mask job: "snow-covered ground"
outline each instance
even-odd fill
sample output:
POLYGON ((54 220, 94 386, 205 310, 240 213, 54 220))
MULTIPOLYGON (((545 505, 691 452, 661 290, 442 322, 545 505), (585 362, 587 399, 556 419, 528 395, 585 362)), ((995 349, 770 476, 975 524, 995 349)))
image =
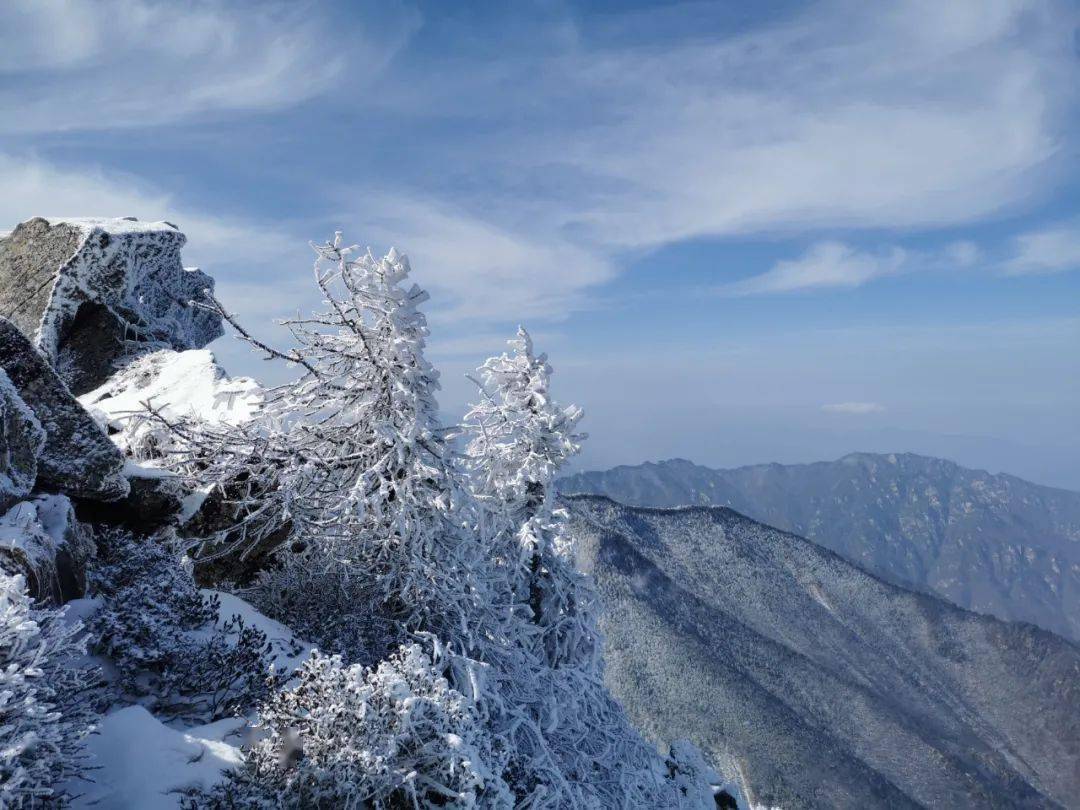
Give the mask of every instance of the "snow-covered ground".
MULTIPOLYGON (((206 725, 178 728, 161 721, 141 705, 119 707, 106 715, 86 745, 92 758, 89 784, 81 782, 67 786, 77 796, 72 808, 137 808, 141 810, 170 810, 179 806, 184 790, 206 789, 221 780, 225 771, 241 763, 240 747, 247 742, 251 733, 251 717, 228 718, 206 725)), ((217 596, 220 600, 219 622, 239 614, 247 625, 263 631, 272 645, 272 658, 277 672, 289 674, 305 661, 313 649, 312 645, 296 638, 284 625, 261 614, 239 597, 224 592, 204 590, 206 596, 217 596)), ((68 620, 86 620, 97 607, 95 599, 74 600, 68 607, 68 620)))

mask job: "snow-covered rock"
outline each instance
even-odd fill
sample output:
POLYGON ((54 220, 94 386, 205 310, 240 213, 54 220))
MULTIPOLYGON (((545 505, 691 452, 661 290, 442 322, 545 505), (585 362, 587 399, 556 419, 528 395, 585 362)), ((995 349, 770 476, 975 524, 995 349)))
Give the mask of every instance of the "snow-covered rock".
POLYGON ((0 365, 24 402, 31 410, 45 433, 45 441, 38 456, 37 485, 41 488, 57 490, 71 496, 108 501, 123 497, 129 489, 122 472, 125 458, 93 419, 72 396, 67 387, 38 351, 11 321, 0 317, 0 365))
POLYGON ((180 479, 166 470, 129 461, 122 468, 129 487, 128 495, 113 502, 83 501, 79 503, 79 515, 81 519, 90 523, 125 527, 138 533, 150 534, 164 527, 181 523, 186 494, 180 479))
POLYGON ((76 519, 70 499, 62 495, 43 495, 34 499, 19 503, 0 516, 0 567, 25 577, 28 593, 38 601, 56 604, 84 596, 86 587, 86 562, 94 554, 94 546, 86 530, 76 519))
POLYGON ((24 222, 0 242, 0 309, 33 339, 75 393, 83 393, 104 382, 123 361, 148 349, 169 347, 178 350, 202 347, 223 334, 220 316, 189 304, 213 288, 213 279, 198 270, 183 268, 179 253, 187 238, 170 222, 140 222, 134 218, 49 220, 36 218, 24 222))
POLYGON ((144 459, 172 439, 165 428, 146 420, 147 402, 168 419, 189 419, 210 424, 239 423, 250 419, 262 401, 262 389, 253 379, 245 377, 230 378, 218 364, 209 349, 179 351, 163 350, 147 354, 133 361, 99 387, 79 397, 79 401, 111 434, 113 439, 127 454, 144 459))
POLYGON ((45 434, 33 413, 24 402, 5 372, 0 368, 0 513, 31 493, 37 474, 37 458, 45 439, 45 434))

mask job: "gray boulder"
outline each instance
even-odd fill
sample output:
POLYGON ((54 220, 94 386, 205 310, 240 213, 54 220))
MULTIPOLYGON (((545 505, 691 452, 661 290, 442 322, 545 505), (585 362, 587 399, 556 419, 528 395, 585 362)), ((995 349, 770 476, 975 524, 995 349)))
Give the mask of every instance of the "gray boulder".
POLYGON ((43 495, 16 505, 0 516, 0 567, 12 574, 22 574, 26 578, 28 593, 35 599, 48 604, 56 605, 86 595, 86 563, 96 550, 88 528, 76 520, 71 502, 64 495, 43 495))
POLYGON ((189 305, 213 288, 213 279, 197 270, 183 268, 179 253, 187 238, 174 226, 166 222, 144 223, 131 218, 52 220, 36 218, 24 222, 0 242, 0 315, 8 318, 33 339, 76 396, 99 386, 127 360, 148 350, 201 348, 222 334, 221 319, 217 314, 189 305))
POLYGON ((174 526, 179 523, 186 493, 179 478, 166 472, 129 463, 125 469, 129 487, 129 493, 120 500, 109 502, 79 500, 76 504, 77 513, 80 519, 91 524, 122 526, 140 534, 150 534, 168 526, 174 526))
POLYGON ((30 494, 37 476, 37 459, 45 439, 45 434, 33 413, 24 402, 5 372, 0 369, 0 512, 3 512, 30 494))
POLYGON ((76 497, 110 501, 126 496, 128 484, 122 473, 125 461, 121 452, 75 399, 57 374, 17 327, 8 320, 0 318, 0 365, 23 401, 29 406, 45 434, 45 439, 37 460, 37 486, 54 490, 76 497))

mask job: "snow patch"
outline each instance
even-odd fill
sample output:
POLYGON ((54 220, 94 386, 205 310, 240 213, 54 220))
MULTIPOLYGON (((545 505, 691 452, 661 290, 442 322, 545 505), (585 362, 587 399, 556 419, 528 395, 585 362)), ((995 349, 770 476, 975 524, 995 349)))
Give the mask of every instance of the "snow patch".
POLYGON ((240 766, 242 759, 239 747, 245 742, 242 729, 247 725, 243 718, 233 718, 184 731, 168 728, 143 707, 135 705, 120 709, 104 717, 87 746, 97 770, 92 772, 93 783, 87 787, 81 783, 71 786, 72 792, 83 794, 73 802, 72 807, 139 808, 143 810, 162 810, 179 807, 183 791, 197 788, 206 789, 221 780, 225 771, 240 766), (224 742, 231 736, 233 742, 224 742))
MULTIPOLYGON (((172 440, 163 428, 147 419, 146 402, 168 419, 188 419, 211 424, 239 424, 252 418, 263 402, 263 390, 255 380, 247 377, 230 378, 217 363, 212 352, 204 348, 178 352, 164 349, 136 359, 101 386, 79 397, 79 402, 104 426, 113 432, 112 439, 126 452, 139 456, 147 442, 167 442, 172 440)), ((151 468, 144 464, 137 468, 145 477, 151 468)))

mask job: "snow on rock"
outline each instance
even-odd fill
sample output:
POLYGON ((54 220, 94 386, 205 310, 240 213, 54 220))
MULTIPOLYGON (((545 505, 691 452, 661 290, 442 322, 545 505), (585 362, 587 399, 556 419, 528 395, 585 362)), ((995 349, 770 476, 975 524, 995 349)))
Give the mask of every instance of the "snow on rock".
POLYGON ((206 423, 238 423, 250 419, 262 401, 262 389, 253 379, 245 377, 230 378, 218 364, 210 350, 196 349, 179 352, 164 350, 147 354, 135 360, 99 387, 79 397, 79 402, 112 432, 114 441, 127 453, 137 458, 145 458, 171 439, 162 427, 147 421, 145 403, 149 403, 169 419, 189 418, 206 423))
POLYGON ((22 399, 6 373, 0 368, 0 511, 4 511, 31 492, 37 475, 37 458, 46 437, 38 420, 22 399))
POLYGON ((94 552, 93 543, 82 526, 76 521, 71 501, 63 495, 44 495, 15 505, 0 517, 0 567, 25 576, 29 595, 42 602, 60 604, 69 599, 81 597, 85 592, 85 564, 94 552))
POLYGON ((315 645, 300 639, 285 625, 262 614, 241 598, 233 594, 222 591, 203 589, 202 593, 208 597, 216 596, 220 599, 219 623, 234 616, 241 616, 245 625, 264 632, 272 647, 271 658, 276 671, 280 674, 292 674, 310 657, 315 645))
POLYGON ((23 401, 33 412, 46 437, 38 457, 37 482, 38 488, 55 489, 72 496, 107 501, 122 497, 128 492, 128 484, 122 473, 125 458, 92 418, 73 397, 67 387, 41 354, 11 321, 0 317, 0 365, 23 401))
POLYGON ((245 742, 245 720, 233 718, 183 731, 166 726, 143 707, 135 705, 120 709, 104 717, 87 746, 96 770, 92 772, 93 784, 73 786, 73 792, 82 793, 73 803, 72 807, 138 808, 142 810, 160 810, 179 807, 184 790, 200 788, 206 789, 222 779, 223 772, 241 764, 240 746, 245 742))
POLYGON ((0 311, 33 338, 73 391, 80 394, 102 383, 122 362, 146 349, 170 347, 178 350, 202 347, 222 334, 221 319, 215 313, 191 306, 190 302, 204 297, 204 291, 213 289, 213 280, 199 270, 183 268, 179 253, 187 238, 171 222, 140 222, 134 218, 49 220, 36 218, 24 222, 0 242, 0 311))

